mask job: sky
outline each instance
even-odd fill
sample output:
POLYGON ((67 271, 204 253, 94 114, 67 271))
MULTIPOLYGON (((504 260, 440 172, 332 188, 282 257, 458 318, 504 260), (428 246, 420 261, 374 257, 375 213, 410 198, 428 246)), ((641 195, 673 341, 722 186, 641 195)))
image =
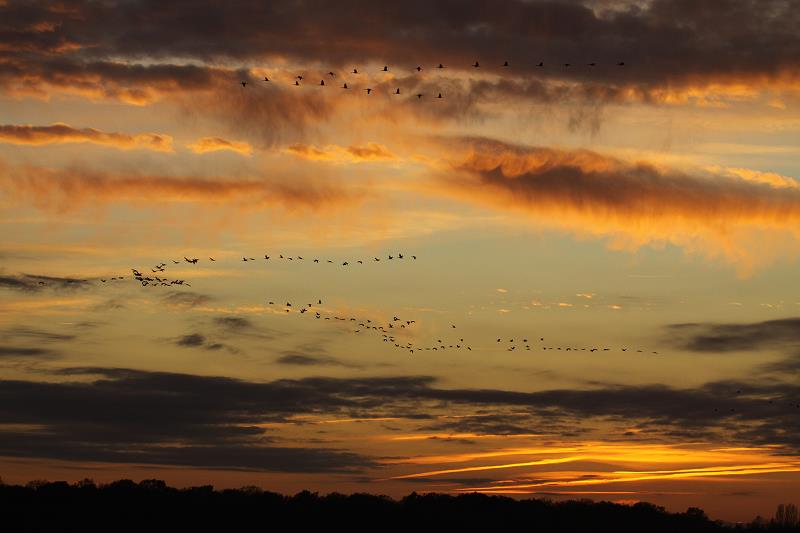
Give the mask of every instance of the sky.
POLYGON ((652 502, 678 512, 695 505, 724 520, 749 520, 800 494, 800 290, 796 280, 800 247, 800 6, 793 0, 512 1, 174 1, 0 2, 0 464, 3 481, 160 478, 174 485, 257 486, 273 491, 367 492, 401 496, 413 491, 652 502))

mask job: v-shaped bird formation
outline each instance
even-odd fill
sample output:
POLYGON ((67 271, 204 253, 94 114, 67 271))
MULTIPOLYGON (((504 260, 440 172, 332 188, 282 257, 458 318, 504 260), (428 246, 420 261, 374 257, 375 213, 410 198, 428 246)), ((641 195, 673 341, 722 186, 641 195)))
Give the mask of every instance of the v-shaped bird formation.
MULTIPOLYGON (((360 70, 355 66, 349 74, 350 79, 342 79, 342 84, 337 86, 342 90, 359 89, 365 92, 367 96, 380 91, 372 86, 361 87, 359 81, 372 85, 375 80, 370 76, 374 74, 387 75, 392 72, 388 64, 374 72, 360 70)), ((304 83, 308 76, 304 74, 298 74, 290 80, 278 80, 265 75, 261 81, 261 84, 281 83, 297 87, 310 84, 320 87, 338 87, 332 82, 340 77, 333 70, 326 73, 319 73, 312 80, 319 78, 319 82, 304 83)), ((565 69, 584 67, 590 69, 601 69, 605 67, 619 68, 627 66, 623 60, 608 64, 603 64, 596 61, 579 64, 567 62, 556 65, 556 68, 565 69)), ((433 99, 444 99, 444 90, 437 90, 429 95, 422 93, 413 93, 409 95, 421 101, 426 95, 433 99)), ((410 70, 410 72, 420 74, 427 69, 438 71, 448 68, 442 63, 432 67, 425 67, 418 65, 410 70)), ((407 94, 407 89, 400 87, 385 89, 386 95, 401 96, 407 94)), ((501 71, 511 71, 511 64, 510 60, 506 60, 497 66, 501 71)), ((250 84, 259 83, 251 80, 242 80, 238 82, 245 90, 250 84)), ((470 67, 474 70, 482 69, 480 61, 476 60, 470 67)), ((543 60, 533 65, 537 69, 545 69, 546 65, 543 60)), ((380 84, 385 85, 389 82, 385 80, 380 84)))
MULTIPOLYGON (((526 334, 510 339, 498 337, 494 343, 487 339, 476 339, 468 333, 462 333, 462 328, 456 324, 450 324, 445 335, 436 335, 430 338, 430 342, 420 342, 416 340, 420 335, 414 329, 419 320, 393 315, 389 320, 346 315, 324 306, 322 298, 315 298, 316 302, 296 303, 275 299, 266 300, 265 307, 287 316, 312 317, 316 320, 337 322, 346 324, 346 330, 354 334, 373 335, 389 346, 410 353, 456 351, 470 352, 479 350, 488 351, 541 351, 598 353, 623 352, 658 355, 657 351, 630 347, 545 345, 545 336, 526 334)), ((205 265, 219 265, 232 262, 254 264, 272 264, 278 262, 293 264, 307 263, 316 266, 338 267, 344 271, 371 264, 403 261, 410 264, 417 261, 417 255, 399 252, 384 255, 343 260, 310 256, 265 253, 258 257, 244 255, 239 259, 218 259, 210 256, 206 259, 183 256, 179 259, 169 259, 173 266, 181 264, 201 268, 205 265)), ((133 267, 131 279, 144 287, 154 288, 163 287, 192 287, 185 279, 171 279, 161 276, 168 268, 168 262, 159 262, 143 272, 133 267)), ((98 279, 102 284, 127 280, 125 275, 98 279)))

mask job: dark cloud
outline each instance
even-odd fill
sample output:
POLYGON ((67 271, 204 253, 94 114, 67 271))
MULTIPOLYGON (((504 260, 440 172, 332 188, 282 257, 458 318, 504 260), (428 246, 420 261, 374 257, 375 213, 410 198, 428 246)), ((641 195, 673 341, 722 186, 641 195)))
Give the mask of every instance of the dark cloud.
POLYGON ((324 131, 323 123, 334 120, 348 93, 359 93, 367 85, 386 95, 402 85, 405 97, 370 103, 371 114, 393 123, 412 115, 418 122, 482 117, 480 104, 569 103, 568 128, 598 130, 605 105, 612 103, 723 102, 741 99, 741 86, 766 88, 771 92, 794 91, 797 83, 796 58, 800 53, 800 43, 795 30, 800 19, 790 0, 714 0, 701 8, 673 0, 658 0, 642 5, 567 0, 495 2, 484 0, 426 2, 419 0, 388 6, 356 0, 315 2, 313 9, 292 0, 265 3, 248 0, 229 5, 181 0, 166 10, 149 2, 113 1, 75 5, 65 12, 45 2, 30 2, 23 9, 11 2, 0 7, 0 91, 46 98, 54 91, 141 104, 167 99, 190 118, 200 114, 217 119, 232 133, 265 147, 302 141, 324 131), (299 70, 311 80, 333 69, 339 73, 336 83, 357 64, 362 70, 358 78, 346 78, 357 91, 328 91, 324 97, 309 97, 309 89, 291 86, 299 70), (423 93, 426 102, 440 92, 446 95, 434 105, 421 105, 413 95, 423 93), (375 65, 391 64, 389 80, 375 65), (273 78, 265 85, 262 68, 273 78), (476 59, 482 61, 480 70, 470 67, 476 59), (247 89, 237 85, 242 79, 251 82, 247 89), (500 67, 508 59, 512 69, 500 67), (423 72, 412 70, 421 63, 423 72))
POLYGON ((334 394, 309 394, 312 388, 302 385, 294 387, 289 383, 260 384, 225 378, 208 378, 188 375, 141 372, 129 370, 88 368, 63 370, 59 373, 64 376, 96 374, 101 378, 92 382, 41 383, 18 381, 0 381, 0 424, 36 420, 48 427, 46 431, 2 431, 0 455, 80 460, 183 465, 206 467, 292 472, 350 471, 373 465, 372 461, 355 453, 324 448, 290 448, 267 446, 270 440, 256 424, 284 418, 294 413, 308 412, 307 404, 335 412, 336 405, 354 402, 326 397, 334 394), (14 410, 8 400, 31 401, 23 410, 14 410))
POLYGON ((439 425, 442 430, 503 434, 542 432, 553 435, 579 436, 581 429, 595 420, 628 428, 637 425, 646 438, 672 439, 677 435, 714 436, 730 442, 783 445, 800 450, 800 387, 791 384, 720 381, 689 389, 677 389, 661 386, 607 386, 601 389, 524 392, 489 389, 446 389, 435 387, 435 378, 423 376, 283 379, 269 382, 252 382, 229 378, 111 368, 68 368, 55 372, 59 379, 78 377, 80 381, 0 381, 0 426, 27 424, 40 429, 20 430, 15 428, 0 432, 1 455, 290 471, 336 471, 371 466, 371 460, 351 453, 333 450, 295 451, 270 446, 261 424, 292 420, 295 415, 323 414, 361 418, 389 416, 429 421, 421 430, 430 431, 432 414, 440 421, 464 409, 473 416, 473 424, 439 425))
POLYGON ((163 296, 162 301, 170 306, 192 308, 207 304, 212 299, 210 296, 194 292, 171 291, 163 296))
POLYGON ((192 333, 179 338, 176 342, 179 346, 195 347, 205 345, 206 339, 203 335, 196 333, 192 333))
POLYGON ((39 343, 48 343, 65 342, 73 340, 78 336, 72 334, 58 333, 22 326, 10 327, 0 332, 0 336, 14 338, 24 338, 33 340, 39 343))
POLYGON ((776 361, 762 365, 758 368, 762 372, 779 374, 791 376, 796 376, 800 371, 800 353, 792 356, 776 361))
POLYGON ((49 349, 34 347, 2 346, 0 346, 0 359, 9 358, 17 358, 21 357, 26 358, 30 357, 37 358, 50 358, 55 356, 55 352, 49 349))
POLYGON ((58 277, 28 274, 20 274, 18 275, 6 275, 0 276, 0 288, 3 288, 25 292, 35 292, 47 289, 71 289, 84 288, 92 284, 88 280, 65 277, 58 277))
MULTIPOLYGON (((284 0, 266 3, 253 0, 224 5, 208 0, 193 2, 173 2, 167 10, 151 1, 74 4, 66 11, 48 2, 8 3, 0 7, 0 34, 9 51, 46 57, 65 53, 94 62, 113 57, 171 60, 179 57, 212 63, 221 59, 268 62, 271 57, 346 67, 366 62, 429 67, 443 61, 450 69, 467 69, 478 58, 484 68, 500 72, 503 60, 511 60, 514 72, 618 83, 665 84, 702 79, 776 76, 795 67, 800 48, 796 31, 800 18, 793 0, 716 0, 700 4, 670 0, 655 0, 646 4, 555 0, 541 2, 509 1, 500 5, 490 0, 428 2, 419 0, 390 4, 353 0, 315 2, 312 10, 305 3, 284 0), (563 62, 573 62, 572 69, 555 68, 563 62), (625 70, 610 66, 625 59, 625 70), (597 68, 583 67, 590 61, 601 63, 597 68), (540 59, 550 68, 535 68, 540 59)), ((109 70, 115 66, 102 63, 109 70)))
POLYGON ((723 352, 752 350, 762 348, 771 348, 800 345, 800 318, 793 317, 754 323, 732 323, 726 324, 704 323, 671 324, 668 329, 668 334, 674 344, 684 349, 699 352, 723 352))
POLYGON ((359 366, 353 364, 344 362, 334 357, 325 355, 313 355, 296 352, 287 352, 274 362, 282 365, 299 366, 338 366, 354 368, 359 366))
POLYGON ((232 353, 239 353, 239 350, 233 346, 226 344, 210 340, 204 335, 200 333, 191 333, 175 339, 175 344, 184 347, 197 348, 201 347, 207 350, 215 351, 225 349, 232 353))
POLYGON ((214 323, 223 328, 229 330, 237 331, 238 330, 244 330, 252 327, 252 323, 246 318, 233 316, 224 316, 214 318, 214 323))

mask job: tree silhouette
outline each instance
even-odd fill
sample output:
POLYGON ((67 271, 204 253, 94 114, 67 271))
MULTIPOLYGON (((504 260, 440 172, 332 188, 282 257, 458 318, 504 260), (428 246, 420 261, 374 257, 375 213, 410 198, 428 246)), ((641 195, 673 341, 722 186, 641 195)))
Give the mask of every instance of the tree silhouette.
POLYGON ((670 513, 663 507, 645 502, 627 505, 585 499, 554 502, 544 499, 519 499, 476 493, 463 494, 413 493, 397 501, 385 495, 332 493, 324 495, 306 490, 289 497, 251 485, 240 489, 216 490, 210 485, 180 489, 168 486, 163 480, 146 479, 137 483, 128 479, 97 485, 89 478, 71 485, 63 481, 35 480, 24 485, 0 485, 0 506, 5 524, 26 523, 26 529, 39 531, 80 529, 86 531, 209 529, 227 531, 250 530, 329 530, 339 526, 351 530, 412 531, 422 529, 457 530, 556 532, 609 531, 613 533, 743 533, 760 531, 799 532, 797 507, 792 504, 781 504, 771 522, 757 519, 750 524, 727 525, 710 519, 702 509, 691 507, 682 513, 670 513))
POLYGON ((777 505, 774 522, 778 525, 784 527, 796 527, 798 524, 798 507, 794 504, 790 503, 782 504, 777 505))

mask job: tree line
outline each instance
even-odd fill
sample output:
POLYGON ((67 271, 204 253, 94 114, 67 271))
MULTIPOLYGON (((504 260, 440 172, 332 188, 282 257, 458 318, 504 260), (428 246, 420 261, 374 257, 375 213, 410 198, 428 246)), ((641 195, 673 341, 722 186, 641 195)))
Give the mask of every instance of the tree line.
POLYGON ((691 507, 684 512, 672 513, 662 507, 644 502, 628 505, 588 500, 553 501, 548 499, 519 499, 474 493, 456 495, 414 492, 400 499, 364 493, 323 495, 306 491, 288 496, 251 486, 234 489, 216 490, 210 485, 176 489, 157 479, 146 479, 138 483, 126 479, 100 485, 86 479, 73 484, 62 481, 32 481, 24 485, 0 484, 0 515, 5 525, 16 524, 15 531, 81 528, 85 531, 137 530, 174 528, 181 530, 198 527, 227 531, 256 530, 261 531, 314 528, 323 531, 342 528, 349 530, 393 531, 422 529, 551 532, 596 531, 625 532, 711 532, 800 531, 797 505, 781 503, 772 519, 757 518, 748 524, 728 524, 710 519, 702 509, 691 507))

